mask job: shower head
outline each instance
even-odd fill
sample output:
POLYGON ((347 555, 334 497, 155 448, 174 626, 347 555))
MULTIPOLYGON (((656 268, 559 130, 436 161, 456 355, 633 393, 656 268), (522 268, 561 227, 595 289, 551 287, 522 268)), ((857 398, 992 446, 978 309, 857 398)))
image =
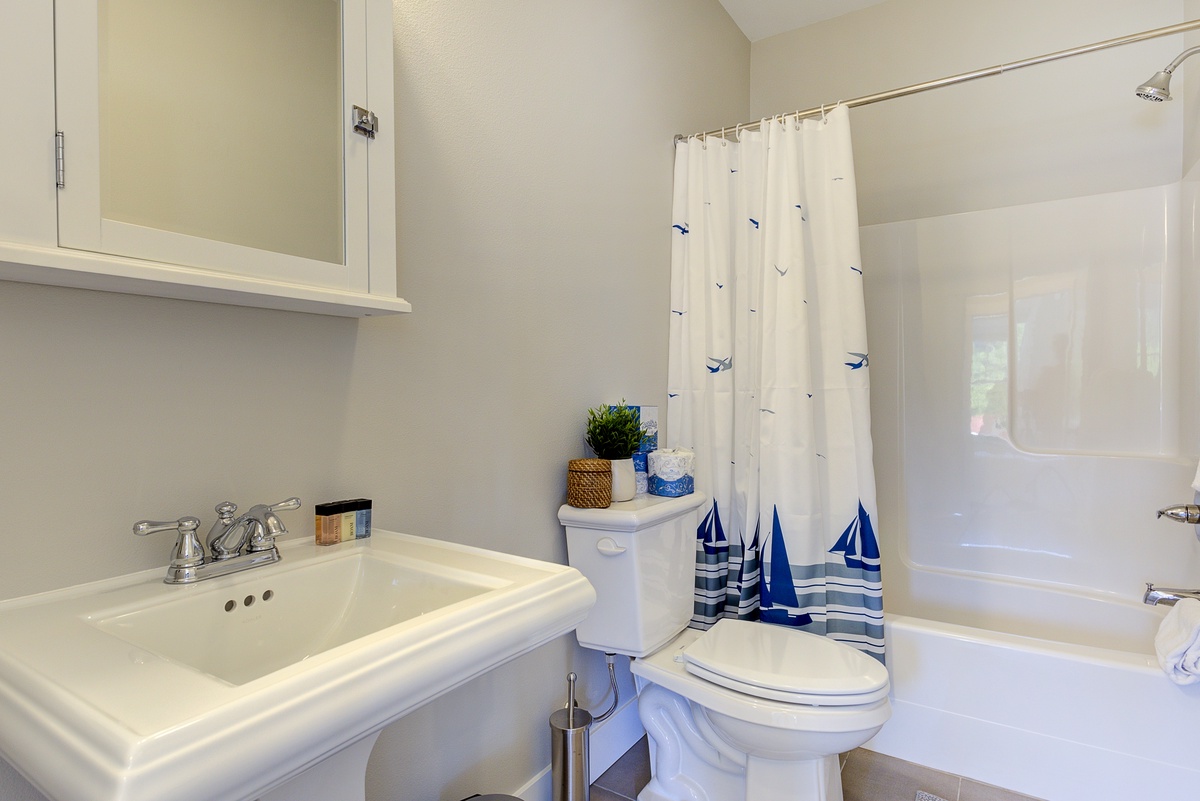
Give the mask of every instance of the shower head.
POLYGON ((1139 98, 1153 102, 1161 102, 1170 100, 1169 82, 1172 74, 1170 71, 1164 70, 1156 73, 1153 77, 1137 88, 1136 93, 1139 98))
POLYGON ((1163 70, 1158 72, 1151 78, 1137 88, 1136 93, 1139 98, 1154 102, 1160 102, 1170 100, 1169 82, 1174 71, 1185 59, 1200 51, 1200 47, 1193 47, 1183 52, 1163 70))

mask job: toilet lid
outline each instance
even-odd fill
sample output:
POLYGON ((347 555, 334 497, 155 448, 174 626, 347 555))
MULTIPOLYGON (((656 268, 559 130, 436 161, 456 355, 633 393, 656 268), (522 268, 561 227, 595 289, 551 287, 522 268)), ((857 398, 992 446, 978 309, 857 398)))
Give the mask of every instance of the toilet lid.
POLYGON ((682 651, 685 668, 691 673, 707 680, 754 696, 788 702, 823 705, 847 705, 868 703, 886 696, 888 691, 888 672, 877 660, 850 646, 825 637, 781 626, 733 619, 723 619, 682 651))

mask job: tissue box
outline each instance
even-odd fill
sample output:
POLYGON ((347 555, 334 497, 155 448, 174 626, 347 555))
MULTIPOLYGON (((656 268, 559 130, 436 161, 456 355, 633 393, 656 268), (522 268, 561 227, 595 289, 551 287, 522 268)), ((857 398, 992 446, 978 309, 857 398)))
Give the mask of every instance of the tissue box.
POLYGON ((635 472, 635 480, 636 494, 641 495, 647 494, 648 490, 648 453, 642 452, 632 454, 632 460, 635 472))
POLYGON ((657 450, 648 454, 648 492, 653 495, 667 497, 680 497, 694 492, 694 453, 690 450, 682 449, 657 450))
MULTIPOLYGON (((639 450, 640 454, 648 454, 658 448, 658 406, 638 406, 626 404, 626 408, 633 410, 640 422, 645 435, 639 450)), ((617 409, 616 405, 610 405, 610 409, 617 409)))
POLYGON ((646 436, 638 452, 648 454, 658 448, 658 406, 639 406, 640 420, 646 436))

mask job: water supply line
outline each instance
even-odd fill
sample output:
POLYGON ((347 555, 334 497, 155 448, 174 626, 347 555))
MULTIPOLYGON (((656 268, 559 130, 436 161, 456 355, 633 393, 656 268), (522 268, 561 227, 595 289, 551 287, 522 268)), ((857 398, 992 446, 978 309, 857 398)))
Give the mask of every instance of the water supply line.
POLYGON ((615 653, 605 653, 611 688, 613 699, 611 706, 603 713, 594 718, 594 722, 601 722, 612 716, 617 708, 619 701, 619 691, 615 673, 615 653))

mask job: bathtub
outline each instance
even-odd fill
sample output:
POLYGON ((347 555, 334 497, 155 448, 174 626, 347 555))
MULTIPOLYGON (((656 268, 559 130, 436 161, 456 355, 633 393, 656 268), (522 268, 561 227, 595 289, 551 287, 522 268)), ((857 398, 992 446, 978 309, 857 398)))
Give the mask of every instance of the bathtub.
POLYGON ((895 757, 1051 801, 1118 801, 1147 798, 1200 799, 1200 684, 1180 687, 1166 679, 1153 656, 1153 637, 1165 610, 1133 601, 954 575, 921 573, 912 583, 922 594, 900 592, 905 614, 886 614, 885 628, 893 689, 893 717, 866 748, 895 757), (957 598, 956 604, 937 602, 934 598, 957 598))

